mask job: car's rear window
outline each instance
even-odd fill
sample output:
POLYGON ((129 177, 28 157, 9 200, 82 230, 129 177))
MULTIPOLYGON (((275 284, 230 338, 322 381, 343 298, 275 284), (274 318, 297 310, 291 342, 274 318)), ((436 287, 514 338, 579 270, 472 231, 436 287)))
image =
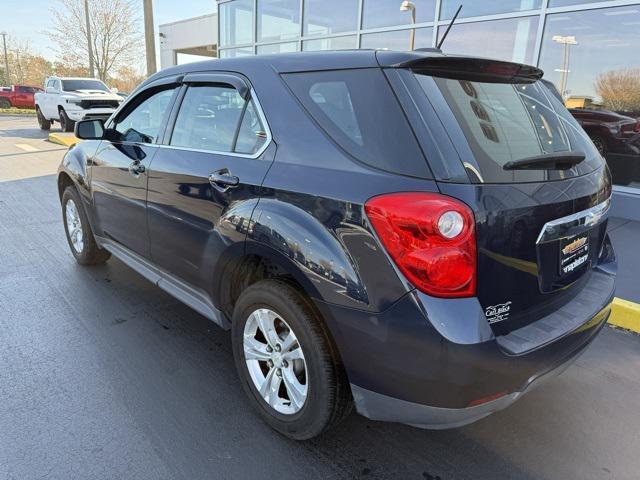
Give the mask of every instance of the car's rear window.
POLYGON ((412 130, 395 96, 381 70, 377 68, 367 69, 326 71, 284 74, 283 78, 311 116, 330 137, 351 156, 364 163, 386 171, 425 178, 431 178, 428 166, 412 130))
POLYGON ((552 94, 542 82, 523 84, 495 83, 437 78, 416 73, 416 77, 424 92, 440 92, 461 129, 474 158, 464 160, 464 166, 471 181, 479 183, 499 183, 532 182, 568 178, 588 173, 602 165, 602 159, 588 137, 566 109, 552 94), (503 166, 508 162, 538 155, 579 150, 585 154, 586 159, 570 170, 504 170, 503 166))

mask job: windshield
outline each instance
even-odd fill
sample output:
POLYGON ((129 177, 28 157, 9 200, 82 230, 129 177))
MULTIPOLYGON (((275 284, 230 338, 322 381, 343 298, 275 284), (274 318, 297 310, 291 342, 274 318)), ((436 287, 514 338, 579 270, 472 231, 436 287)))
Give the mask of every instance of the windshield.
POLYGON ((444 116, 453 114, 468 144, 468 148, 457 145, 464 166, 471 181, 475 183, 501 183, 532 182, 569 178, 588 173, 602 165, 602 159, 583 130, 557 97, 553 95, 541 81, 525 84, 496 83, 438 78, 416 73, 416 78, 425 93, 440 94, 444 99, 449 110, 444 116), (569 151, 585 153, 585 160, 569 170, 504 170, 503 166, 508 162, 515 161, 530 157, 569 151))
POLYGON ((102 82, 98 80, 88 79, 80 79, 76 80, 63 80, 62 83, 63 91, 93 90, 96 90, 108 92, 109 90, 106 85, 102 82))

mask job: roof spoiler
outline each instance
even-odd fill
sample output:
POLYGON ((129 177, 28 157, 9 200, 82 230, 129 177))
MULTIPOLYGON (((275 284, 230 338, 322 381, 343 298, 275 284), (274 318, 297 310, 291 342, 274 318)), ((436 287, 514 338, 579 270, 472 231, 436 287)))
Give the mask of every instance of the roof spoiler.
POLYGON ((493 83, 532 83, 542 78, 544 71, 533 66, 517 63, 473 57, 451 56, 425 56, 420 58, 415 57, 392 66, 399 68, 409 68, 423 74, 438 77, 460 80, 479 81, 493 83))

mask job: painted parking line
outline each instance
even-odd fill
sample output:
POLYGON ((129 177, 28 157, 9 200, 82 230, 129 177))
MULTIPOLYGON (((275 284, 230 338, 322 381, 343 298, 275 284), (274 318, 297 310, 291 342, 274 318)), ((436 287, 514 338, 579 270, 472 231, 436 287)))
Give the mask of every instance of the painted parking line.
POLYGON ((19 143, 21 144, 15 144, 16 147, 22 150, 29 152, 35 152, 40 150, 40 149, 36 147, 29 144, 25 144, 19 143))

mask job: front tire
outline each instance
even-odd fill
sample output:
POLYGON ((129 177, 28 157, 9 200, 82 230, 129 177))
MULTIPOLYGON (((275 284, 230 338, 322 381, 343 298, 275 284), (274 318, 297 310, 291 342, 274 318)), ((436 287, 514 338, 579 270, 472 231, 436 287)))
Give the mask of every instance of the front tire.
POLYGON ((74 129, 75 122, 70 119, 66 113, 64 109, 60 109, 59 113, 60 125, 63 132, 72 132, 74 129))
POLYGON ((256 283, 242 293, 235 306, 232 327, 232 342, 235 362, 243 388, 255 409, 270 426, 287 437, 298 440, 313 438, 343 420, 351 411, 352 403, 348 381, 324 326, 310 306, 309 300, 284 281, 268 279, 256 283))
POLYGON ((12 107, 10 101, 5 98, 0 98, 0 109, 8 109, 12 107))
POLYGON ((61 202, 62 206, 63 219, 67 240, 72 253, 78 263, 82 265, 95 265, 105 263, 110 257, 110 253, 98 247, 92 232, 87 216, 85 212, 79 195, 75 187, 69 185, 64 191, 61 202))

